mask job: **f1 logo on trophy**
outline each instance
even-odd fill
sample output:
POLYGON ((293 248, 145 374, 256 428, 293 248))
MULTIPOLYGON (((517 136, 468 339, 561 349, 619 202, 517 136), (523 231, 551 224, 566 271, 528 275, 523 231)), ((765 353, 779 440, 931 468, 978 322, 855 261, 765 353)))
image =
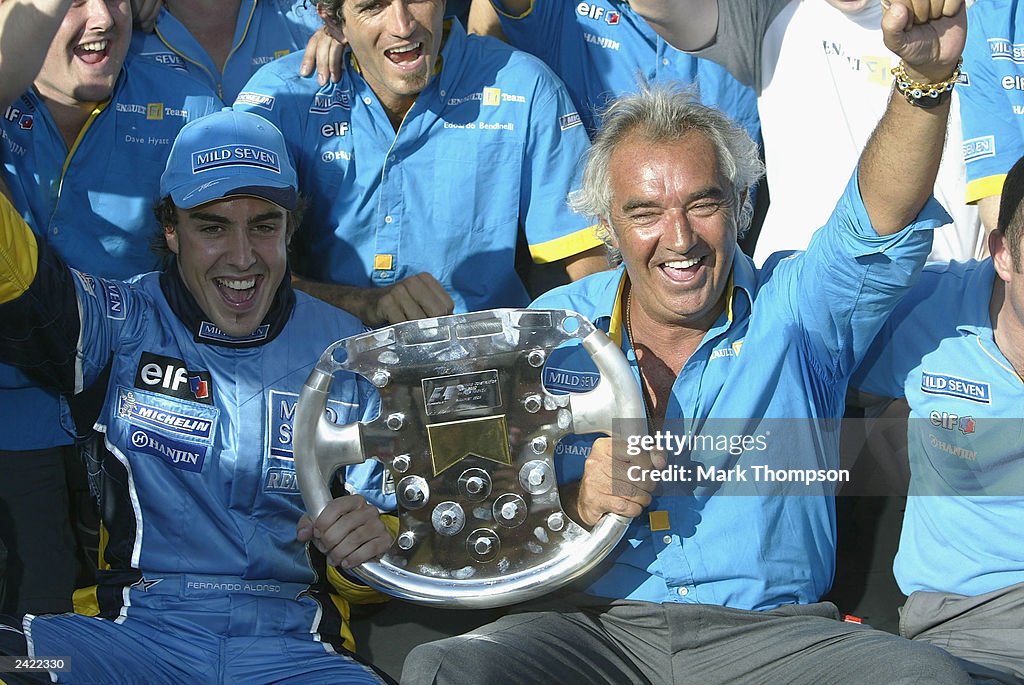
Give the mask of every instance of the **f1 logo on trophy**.
POLYGON ((572 311, 500 309, 406 322, 339 341, 327 349, 306 381, 294 415, 295 466, 306 509, 314 519, 331 499, 328 485, 338 468, 373 458, 383 462, 395 480, 400 527, 396 541, 382 559, 353 570, 366 583, 395 596, 422 603, 467 608, 493 607, 521 602, 549 592, 589 571, 610 552, 625 532, 629 519, 608 514, 589 532, 566 516, 560 501, 553 457, 558 440, 569 434, 612 433, 613 419, 641 420, 645 413, 639 387, 622 352, 605 334, 580 315, 572 311), (381 400, 380 414, 372 422, 337 426, 324 413, 334 374, 342 370, 363 375, 377 387, 381 400), (544 388, 541 371, 553 350, 568 343, 582 345, 600 373, 600 381, 589 392, 554 395, 544 388))

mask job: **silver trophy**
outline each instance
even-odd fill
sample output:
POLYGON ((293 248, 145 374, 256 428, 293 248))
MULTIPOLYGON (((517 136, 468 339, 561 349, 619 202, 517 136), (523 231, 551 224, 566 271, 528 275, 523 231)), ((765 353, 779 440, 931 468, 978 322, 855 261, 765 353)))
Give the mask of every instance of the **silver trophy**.
POLYGON ((379 562, 365 563, 353 571, 366 583, 386 593, 420 603, 463 608, 484 608, 519 603, 550 592, 590 570, 617 545, 630 519, 608 514, 589 532, 563 512, 552 459, 557 442, 568 433, 612 433, 613 418, 640 420, 645 414, 638 384, 620 349, 584 317, 572 311, 502 309, 407 322, 338 341, 324 352, 301 392, 294 418, 294 454, 298 482, 308 514, 315 519, 332 498, 328 486, 338 469, 373 457, 386 465, 395 481, 400 527, 396 541, 379 562), (542 385, 542 370, 551 350, 573 339, 580 340, 602 376, 595 389, 582 394, 552 395, 542 385), (382 410, 374 421, 339 426, 328 420, 325 409, 334 373, 344 370, 362 374, 379 389, 382 410))

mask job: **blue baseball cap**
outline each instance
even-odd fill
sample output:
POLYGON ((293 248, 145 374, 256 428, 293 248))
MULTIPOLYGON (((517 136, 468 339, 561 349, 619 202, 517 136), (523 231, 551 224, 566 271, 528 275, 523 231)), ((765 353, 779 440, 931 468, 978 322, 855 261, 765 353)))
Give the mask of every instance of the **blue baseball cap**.
POLYGON ((297 176, 289 158, 283 135, 274 125, 256 114, 225 109, 189 122, 179 132, 173 144, 160 181, 160 197, 170 196, 177 207, 187 209, 230 196, 255 196, 269 201, 287 210, 294 210, 297 204, 297 176))

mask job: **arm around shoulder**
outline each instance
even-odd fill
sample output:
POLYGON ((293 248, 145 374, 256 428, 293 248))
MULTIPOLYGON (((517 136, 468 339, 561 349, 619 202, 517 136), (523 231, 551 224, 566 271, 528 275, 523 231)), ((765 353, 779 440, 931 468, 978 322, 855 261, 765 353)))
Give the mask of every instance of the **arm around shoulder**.
POLYGON ((630 5, 658 34, 674 47, 683 51, 692 51, 699 50, 713 43, 716 39, 719 15, 719 0, 631 0, 630 5))
MULTIPOLYGON (((504 42, 508 42, 503 30, 496 10, 490 0, 472 0, 467 21, 467 33, 494 37, 504 42)), ((528 10, 530 6, 530 0, 525 0, 521 2, 507 2, 501 3, 510 13, 521 14, 528 10)))

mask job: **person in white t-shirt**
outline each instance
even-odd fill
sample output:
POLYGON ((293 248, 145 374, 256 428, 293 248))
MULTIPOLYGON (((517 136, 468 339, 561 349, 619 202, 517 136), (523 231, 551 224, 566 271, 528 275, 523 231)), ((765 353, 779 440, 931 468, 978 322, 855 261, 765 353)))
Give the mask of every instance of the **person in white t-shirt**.
MULTIPOLYGON (((771 202, 756 245, 755 261, 760 264, 774 251, 806 248, 814 229, 825 223, 848 180, 851 169, 884 111, 891 89, 891 69, 898 59, 884 47, 879 26, 882 9, 877 0, 778 0, 720 3, 716 0, 632 0, 631 6, 675 47, 722 64, 740 81, 757 91, 771 202)), ((954 226, 936 231, 931 260, 964 260, 985 255, 986 241, 975 207, 965 204, 965 177, 957 95, 954 89, 949 129, 934 194, 954 219, 954 226)))

